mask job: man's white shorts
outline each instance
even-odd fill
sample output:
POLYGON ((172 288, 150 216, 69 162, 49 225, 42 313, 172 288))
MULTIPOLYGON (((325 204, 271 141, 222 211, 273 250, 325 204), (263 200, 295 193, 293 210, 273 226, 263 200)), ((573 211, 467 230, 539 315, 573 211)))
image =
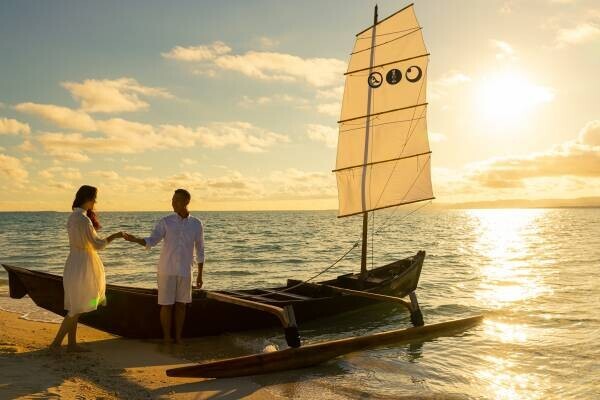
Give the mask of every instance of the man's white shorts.
POLYGON ((186 277, 171 275, 158 275, 158 305, 172 305, 176 302, 183 303, 191 303, 192 299, 192 277, 186 277))

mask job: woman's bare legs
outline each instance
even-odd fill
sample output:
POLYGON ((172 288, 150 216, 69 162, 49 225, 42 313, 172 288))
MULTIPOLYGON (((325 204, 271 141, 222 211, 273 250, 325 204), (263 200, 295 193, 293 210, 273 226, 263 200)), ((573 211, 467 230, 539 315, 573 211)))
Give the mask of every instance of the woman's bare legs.
POLYGON ((77 318, 78 320, 79 315, 71 316, 67 315, 63 320, 57 333, 55 338, 49 347, 52 349, 58 349, 61 345, 64 338, 67 334, 71 332, 74 321, 76 325, 77 318))
POLYGON ((81 347, 76 343, 76 339, 77 325, 80 314, 75 314, 77 315, 71 316, 66 315, 63 321, 55 338, 49 347, 53 350, 59 349, 64 339, 64 337, 68 335, 68 351, 74 352, 78 352, 87 351, 87 349, 81 347))

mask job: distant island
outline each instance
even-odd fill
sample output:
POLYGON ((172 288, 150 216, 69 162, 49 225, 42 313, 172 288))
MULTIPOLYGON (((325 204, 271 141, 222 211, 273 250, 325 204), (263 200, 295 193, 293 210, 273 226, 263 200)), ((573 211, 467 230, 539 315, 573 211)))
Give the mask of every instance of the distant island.
POLYGON ((479 201, 455 203, 437 203, 436 206, 442 208, 468 209, 473 208, 600 208, 600 197, 582 197, 571 199, 540 199, 536 200, 520 199, 495 200, 487 201, 479 201))

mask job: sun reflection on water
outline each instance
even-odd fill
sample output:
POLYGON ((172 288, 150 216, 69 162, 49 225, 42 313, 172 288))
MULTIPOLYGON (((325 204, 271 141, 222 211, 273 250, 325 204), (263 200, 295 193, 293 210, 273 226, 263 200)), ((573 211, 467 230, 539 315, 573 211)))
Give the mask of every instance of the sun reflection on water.
POLYGON ((503 209, 499 210, 468 210, 469 217, 473 218, 476 227, 477 239, 474 245, 474 250, 486 261, 480 266, 481 282, 476 294, 476 298, 487 306, 498 308, 503 307, 510 303, 533 298, 549 290, 544 284, 536 268, 535 262, 529 256, 531 243, 539 238, 539 227, 537 221, 545 214, 546 210, 532 209, 503 209))
POLYGON ((485 359, 491 367, 490 369, 480 370, 477 374, 478 378, 488 382, 490 391, 491 398, 497 399, 516 400, 523 400, 528 399, 533 400, 542 398, 543 395, 540 389, 541 383, 538 377, 532 374, 514 372, 517 367, 514 362, 501 358, 489 356, 485 359))
POLYGON ((523 343, 527 341, 529 328, 524 324, 513 324, 500 322, 487 319, 483 323, 485 335, 494 338, 504 343, 523 343))

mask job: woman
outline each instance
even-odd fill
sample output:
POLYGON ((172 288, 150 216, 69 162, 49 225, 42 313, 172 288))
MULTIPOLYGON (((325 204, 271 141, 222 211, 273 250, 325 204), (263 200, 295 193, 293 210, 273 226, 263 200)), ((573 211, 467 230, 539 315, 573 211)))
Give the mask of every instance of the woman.
POLYGON ((119 232, 111 235, 104 239, 100 238, 95 231, 101 227, 93 210, 98 190, 94 187, 85 185, 80 187, 76 194, 72 207, 73 211, 68 220, 67 225, 70 247, 70 252, 65 264, 63 276, 64 298, 64 308, 68 311, 50 348, 56 351, 61 345, 64 338, 68 333, 68 350, 77 352, 88 351, 76 344, 76 333, 78 318, 83 313, 96 310, 99 304, 105 304, 105 276, 104 267, 97 251, 103 249, 116 238, 123 237, 123 233, 119 232))

